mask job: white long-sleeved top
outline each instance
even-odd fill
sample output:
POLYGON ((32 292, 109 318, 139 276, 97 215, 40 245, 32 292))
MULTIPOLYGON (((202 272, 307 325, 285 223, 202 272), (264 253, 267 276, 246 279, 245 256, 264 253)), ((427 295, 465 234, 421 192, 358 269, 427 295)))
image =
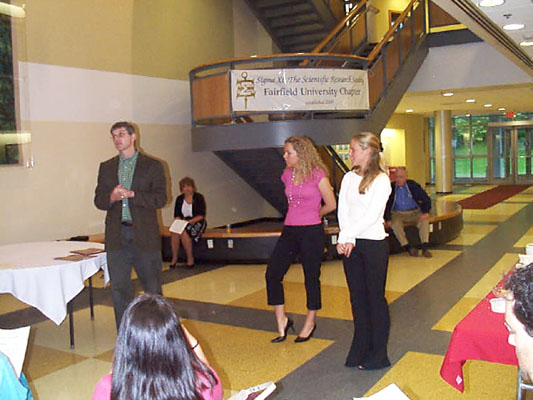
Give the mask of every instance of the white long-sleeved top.
POLYGON ((338 239, 338 243, 351 243, 355 245, 356 239, 362 239, 381 240, 388 236, 384 228, 384 213, 387 201, 391 192, 391 184, 388 176, 384 172, 377 176, 364 194, 359 194, 359 186, 363 178, 351 170, 343 178, 340 191, 338 205, 338 216, 340 231, 338 239))

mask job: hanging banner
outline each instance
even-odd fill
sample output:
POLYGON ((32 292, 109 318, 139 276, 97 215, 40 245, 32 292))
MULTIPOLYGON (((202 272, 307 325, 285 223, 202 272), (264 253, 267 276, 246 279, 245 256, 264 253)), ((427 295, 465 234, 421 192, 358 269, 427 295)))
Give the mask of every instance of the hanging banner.
POLYGON ((303 111, 310 110, 314 111, 333 110, 369 110, 368 87, 368 73, 364 70, 332 69, 319 69, 302 68, 298 69, 231 70, 232 110, 238 112, 285 111, 303 111))

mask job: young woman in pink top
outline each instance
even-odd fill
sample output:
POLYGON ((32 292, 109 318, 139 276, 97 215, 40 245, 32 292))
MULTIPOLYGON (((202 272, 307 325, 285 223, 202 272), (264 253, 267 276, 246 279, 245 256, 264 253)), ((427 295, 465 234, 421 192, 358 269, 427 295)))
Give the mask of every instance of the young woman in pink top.
POLYGON ((143 399, 159 400, 166 399, 195 400, 221 400, 223 395, 220 380, 215 371, 210 367, 198 342, 181 324, 171 305, 161 295, 143 294, 132 301, 124 313, 120 327, 115 348, 112 373, 105 376, 99 381, 92 398, 94 400, 120 400, 143 399))
POLYGON ((336 208, 336 201, 329 180, 327 170, 311 140, 304 136, 292 136, 285 141, 283 156, 287 166, 281 177, 285 187, 285 192, 288 202, 288 208, 282 233, 271 256, 266 273, 266 279, 268 304, 274 306, 279 336, 271 340, 275 343, 284 341, 290 328, 294 329, 294 323, 285 313, 283 288, 282 281, 295 256, 299 255, 303 265, 308 310, 305 322, 295 342, 304 342, 310 339, 316 328, 315 319, 317 312, 321 307, 320 276, 321 262, 325 245, 325 239, 321 218, 336 208))

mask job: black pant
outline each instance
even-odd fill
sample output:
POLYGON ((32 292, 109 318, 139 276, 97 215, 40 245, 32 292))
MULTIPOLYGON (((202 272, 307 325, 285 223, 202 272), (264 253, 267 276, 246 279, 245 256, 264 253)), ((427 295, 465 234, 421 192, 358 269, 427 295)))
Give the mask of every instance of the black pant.
POLYGON ((131 279, 132 266, 134 267, 143 289, 147 293, 162 294, 162 290, 160 274, 162 269, 162 259, 160 251, 142 251, 136 248, 133 236, 133 227, 121 226, 121 250, 107 251, 107 263, 111 283, 111 287, 117 330, 118 330, 123 313, 133 298, 133 289, 131 279))
POLYGON ((322 257, 324 253, 325 243, 325 237, 322 224, 307 226, 285 226, 272 254, 267 269, 265 277, 266 281, 268 302, 269 305, 282 305, 285 301, 282 281, 296 255, 300 256, 303 266, 307 299, 307 308, 310 310, 319 310, 321 306, 320 271, 322 257))
POLYGON ((387 354, 387 344, 390 327, 390 320, 387 302, 385 298, 385 286, 388 264, 389 249, 387 240, 375 240, 357 239, 355 248, 349 258, 343 258, 344 269, 349 290, 355 329, 352 344, 346 360, 346 366, 352 367, 362 365, 367 368, 380 368, 390 365, 387 354))

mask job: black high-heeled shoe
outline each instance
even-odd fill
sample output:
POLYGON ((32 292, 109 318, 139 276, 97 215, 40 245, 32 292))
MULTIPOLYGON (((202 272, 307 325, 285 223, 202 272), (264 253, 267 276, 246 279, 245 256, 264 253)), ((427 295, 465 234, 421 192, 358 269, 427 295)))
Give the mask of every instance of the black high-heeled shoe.
POLYGON ((288 317, 287 323, 285 327, 284 334, 283 336, 279 336, 271 340, 272 343, 277 343, 282 342, 286 339, 289 328, 290 329, 291 327, 294 333, 294 321, 289 318, 288 317))
POLYGON ((315 324, 309 335, 307 337, 303 337, 299 336, 293 341, 296 343, 300 343, 308 341, 313 335, 316 329, 317 325, 315 324))

